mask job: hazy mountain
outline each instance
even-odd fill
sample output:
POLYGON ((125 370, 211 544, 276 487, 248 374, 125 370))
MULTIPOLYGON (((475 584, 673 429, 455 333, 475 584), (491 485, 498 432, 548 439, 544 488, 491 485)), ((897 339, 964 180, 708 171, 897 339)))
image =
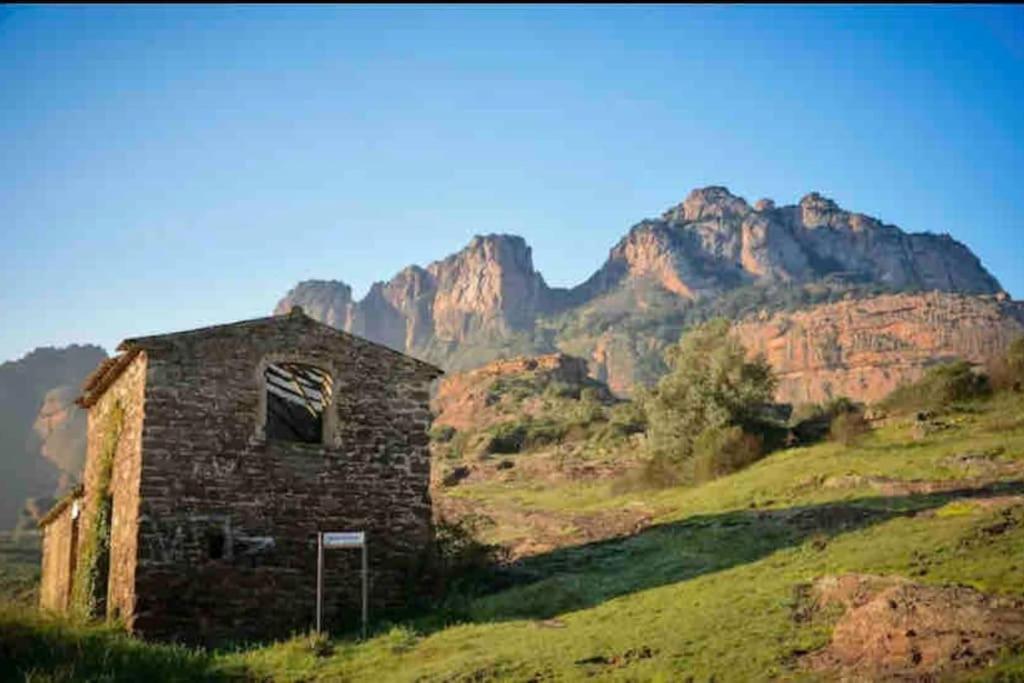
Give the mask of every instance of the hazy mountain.
POLYGON ((84 462, 85 446, 85 415, 72 403, 84 378, 107 356, 101 347, 73 345, 65 348, 38 348, 18 360, 0 364, 0 529, 13 526, 27 498, 55 496, 76 480, 84 462))

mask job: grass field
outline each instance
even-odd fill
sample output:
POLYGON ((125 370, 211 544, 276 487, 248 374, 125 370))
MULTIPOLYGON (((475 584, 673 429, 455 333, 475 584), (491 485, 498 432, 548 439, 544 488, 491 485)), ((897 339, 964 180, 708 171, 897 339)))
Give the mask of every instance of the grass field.
MULTIPOLYGON (((821 576, 854 573, 906 577, 924 585, 967 585, 989 594, 1024 597, 1024 397, 1004 395, 943 417, 944 429, 914 440, 909 423, 896 421, 880 428, 852 448, 830 443, 780 452, 737 474, 697 487, 612 495, 609 481, 539 486, 523 478, 458 486, 451 494, 485 511, 496 511, 493 537, 510 538, 530 533, 530 511, 540 512, 549 521, 564 516, 568 528, 582 518, 642 506, 650 518, 641 532, 579 545, 568 545, 525 557, 512 568, 513 587, 450 605, 447 610, 400 624, 381 624, 366 643, 342 638, 321 643, 304 636, 269 646, 229 652, 203 652, 138 643, 112 629, 66 623, 11 607, 0 612, 0 680, 197 680, 201 679, 429 681, 540 680, 804 680, 822 676, 803 668, 800 657, 827 644, 839 613, 824 612, 811 619, 796 618, 809 585, 821 576), (522 525, 508 529, 504 518, 522 525)), ((1007 651, 990 666, 970 671, 971 680, 1024 680, 1024 654, 1007 651)))

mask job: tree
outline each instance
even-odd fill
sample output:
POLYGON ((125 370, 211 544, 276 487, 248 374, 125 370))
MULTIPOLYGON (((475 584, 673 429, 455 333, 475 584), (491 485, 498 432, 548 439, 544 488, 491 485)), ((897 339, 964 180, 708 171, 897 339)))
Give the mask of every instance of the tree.
POLYGON ((678 344, 667 350, 666 359, 669 369, 645 404, 648 420, 648 441, 655 457, 681 463, 693 457, 701 435, 710 430, 724 430, 734 426, 749 431, 759 422, 760 409, 772 401, 777 382, 771 367, 762 355, 748 361, 746 348, 730 333, 730 322, 721 318, 710 321, 684 334, 678 344))

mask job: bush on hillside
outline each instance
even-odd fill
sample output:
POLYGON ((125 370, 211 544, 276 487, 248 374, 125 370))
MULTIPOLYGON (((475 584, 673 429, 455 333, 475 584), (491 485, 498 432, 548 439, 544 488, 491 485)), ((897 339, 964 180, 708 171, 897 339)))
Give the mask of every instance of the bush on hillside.
POLYGON ((762 439, 758 436, 747 432, 737 426, 714 428, 706 430, 699 436, 695 444, 692 465, 692 479, 697 483, 703 483, 740 470, 752 464, 763 457, 762 439))
POLYGON ((831 440, 847 446, 855 445, 860 439, 871 430, 870 424, 865 417, 862 410, 852 410, 838 413, 832 418, 829 430, 829 436, 831 440))
POLYGON ((926 410, 937 410, 947 408, 957 403, 985 397, 991 394, 991 386, 987 375, 975 371, 969 362, 961 360, 931 367, 918 381, 899 387, 881 402, 886 410, 897 413, 905 413, 926 410))
POLYGON ((729 321, 717 318, 684 335, 677 345, 669 349, 666 356, 670 369, 644 404, 647 420, 648 443, 654 459, 676 464, 685 477, 696 471, 692 461, 699 453, 704 461, 701 471, 712 472, 722 470, 718 462, 741 462, 750 459, 750 449, 737 446, 742 441, 749 446, 754 441, 736 436, 737 430, 758 440, 758 458, 766 434, 774 435, 766 407, 771 405, 776 383, 772 370, 762 355, 748 361, 746 349, 731 335, 729 321), (722 455, 711 455, 716 444, 722 448, 722 455))
POLYGON ((1005 354, 993 361, 987 368, 993 389, 999 391, 1010 390, 1018 392, 1024 390, 1024 337, 1019 337, 1009 346, 1005 354))
POLYGON ((492 428, 489 442, 486 449, 487 453, 508 454, 520 453, 526 444, 528 426, 525 421, 501 422, 492 428))
POLYGON ((816 443, 828 437, 846 444, 852 444, 862 434, 869 430, 870 426, 864 416, 864 406, 844 396, 840 396, 821 403, 803 404, 795 410, 790 421, 792 434, 798 444, 805 445, 816 443))
POLYGON ((645 431, 647 427, 647 419, 642 404, 638 401, 625 401, 616 405, 610 409, 608 418, 609 426, 620 435, 627 436, 645 431))

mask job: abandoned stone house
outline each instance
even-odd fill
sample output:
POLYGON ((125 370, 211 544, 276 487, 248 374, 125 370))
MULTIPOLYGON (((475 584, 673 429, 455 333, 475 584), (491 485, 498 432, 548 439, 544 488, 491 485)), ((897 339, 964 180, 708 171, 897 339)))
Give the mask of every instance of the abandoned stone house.
MULTIPOLYGON (((146 637, 208 643, 280 636, 309 628, 315 611, 317 531, 365 531, 369 550, 369 600, 371 611, 402 607, 432 542, 428 437, 430 384, 442 371, 423 362, 317 322, 296 308, 289 314, 182 332, 126 340, 86 381, 78 404, 88 410, 88 446, 83 485, 43 518, 42 607, 57 610, 79 610, 122 620, 129 629, 146 637)), ((358 618, 361 585, 358 553, 339 551, 327 554, 324 578, 326 623, 340 625, 358 618)))

